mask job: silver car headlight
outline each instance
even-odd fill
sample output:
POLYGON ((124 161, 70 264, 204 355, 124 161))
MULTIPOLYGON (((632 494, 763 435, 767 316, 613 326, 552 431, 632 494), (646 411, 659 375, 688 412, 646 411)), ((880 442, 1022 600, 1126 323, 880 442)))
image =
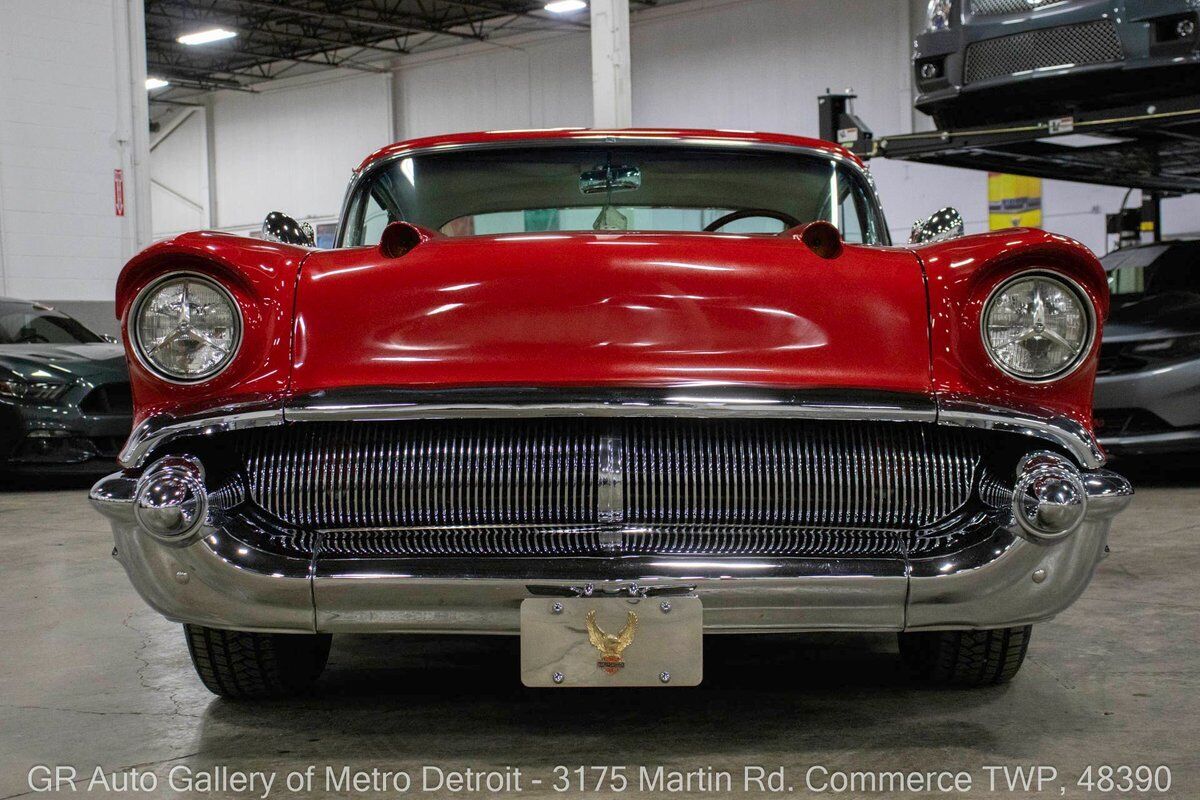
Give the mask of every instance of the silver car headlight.
POLYGON ((174 382, 197 382, 213 377, 227 367, 236 354, 241 341, 242 321, 240 309, 230 293, 212 279, 189 273, 175 273, 162 278, 143 289, 134 302, 129 323, 129 335, 139 360, 149 369, 165 379, 174 382))
POLYGON ((927 29, 930 31, 937 31, 944 30, 950 27, 951 9, 951 0, 930 0, 927 9, 927 29))
POLYGON ((1024 273, 1010 279, 994 289, 985 303, 982 318, 982 335, 988 354, 1000 369, 1017 378, 1029 381, 1045 381, 1064 376, 1078 366, 1092 345, 1095 327, 1092 305, 1081 288, 1064 278, 1043 273, 1024 273))

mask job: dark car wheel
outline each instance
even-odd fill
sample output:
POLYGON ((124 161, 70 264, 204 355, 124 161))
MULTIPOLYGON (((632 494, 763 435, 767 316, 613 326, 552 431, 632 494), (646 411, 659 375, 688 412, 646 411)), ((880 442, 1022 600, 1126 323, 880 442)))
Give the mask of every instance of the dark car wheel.
POLYGON ((262 699, 297 694, 311 687, 323 672, 329 654, 332 637, 326 634, 290 634, 258 633, 217 629, 194 625, 183 625, 192 662, 203 683, 213 693, 229 699, 262 699))
POLYGON ((901 657, 914 678, 926 682, 945 686, 974 687, 1002 684, 1012 679, 1018 671, 1025 657, 1032 628, 1028 626, 986 630, 922 632, 898 634, 901 657))

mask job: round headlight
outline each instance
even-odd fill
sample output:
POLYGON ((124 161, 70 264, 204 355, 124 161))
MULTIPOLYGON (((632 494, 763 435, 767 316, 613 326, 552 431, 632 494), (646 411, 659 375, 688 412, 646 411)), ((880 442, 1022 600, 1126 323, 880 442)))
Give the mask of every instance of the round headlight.
POLYGON ((1044 381, 1063 376, 1078 365, 1091 347, 1094 328, 1092 306, 1080 288, 1064 279, 1044 274, 1027 274, 1009 280, 993 290, 984 307, 982 322, 983 340, 990 357, 1004 372, 1026 381, 1044 381))
POLYGON ((927 9, 927 29, 930 31, 938 31, 947 29, 950 25, 951 9, 951 0, 930 0, 927 9))
POLYGON ((211 279, 191 274, 175 274, 164 277, 144 289, 135 302, 128 331, 137 355, 148 368, 168 380, 176 382, 194 382, 208 379, 223 370, 233 359, 240 343, 242 322, 239 308, 229 292, 211 279))

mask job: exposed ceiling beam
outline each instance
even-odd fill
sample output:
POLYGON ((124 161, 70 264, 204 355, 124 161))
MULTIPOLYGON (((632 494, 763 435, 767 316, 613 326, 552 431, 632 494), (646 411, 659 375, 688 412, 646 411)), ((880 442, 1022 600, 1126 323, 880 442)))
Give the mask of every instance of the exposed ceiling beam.
POLYGON ((469 34, 447 28, 423 27, 403 24, 381 19, 364 17, 348 12, 327 12, 259 0, 231 0, 237 5, 282 14, 292 14, 351 24, 399 33, 435 33, 467 39, 476 40, 485 38, 479 35, 469 34))

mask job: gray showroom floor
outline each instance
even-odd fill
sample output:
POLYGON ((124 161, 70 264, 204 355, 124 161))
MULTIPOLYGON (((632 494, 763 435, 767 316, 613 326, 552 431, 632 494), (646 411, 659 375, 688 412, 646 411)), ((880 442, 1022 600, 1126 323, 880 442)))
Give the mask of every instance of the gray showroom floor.
MULTIPOLYGON (((573 692, 525 690, 518 685, 516 640, 346 636, 338 640, 318 696, 296 702, 247 707, 215 700, 194 679, 179 630, 142 606, 112 559, 106 526, 88 507, 82 490, 18 488, 0 493, 0 604, 0 799, 32 793, 26 779, 32 765, 74 765, 86 779, 97 764, 110 773, 136 767, 159 776, 161 797, 172 766, 290 771, 310 764, 385 769, 522 767, 526 797, 552 797, 553 765, 650 765, 686 770, 706 766, 739 772, 745 764, 784 767, 795 796, 805 797, 803 773, 811 764, 846 770, 968 769, 977 781, 970 797, 1025 796, 987 789, 984 764, 1057 766, 1067 797, 1086 797, 1074 780, 1087 764, 1167 764, 1175 773, 1171 797, 1200 798, 1200 468, 1188 476, 1134 475, 1140 494, 1113 531, 1112 553, 1083 599, 1057 620, 1036 628, 1027 663, 1012 686, 981 691, 933 691, 910 687, 899 675, 892 636, 710 638, 706 646, 706 681, 700 689, 573 692)), ((287 796, 279 778, 272 797, 287 796)))

